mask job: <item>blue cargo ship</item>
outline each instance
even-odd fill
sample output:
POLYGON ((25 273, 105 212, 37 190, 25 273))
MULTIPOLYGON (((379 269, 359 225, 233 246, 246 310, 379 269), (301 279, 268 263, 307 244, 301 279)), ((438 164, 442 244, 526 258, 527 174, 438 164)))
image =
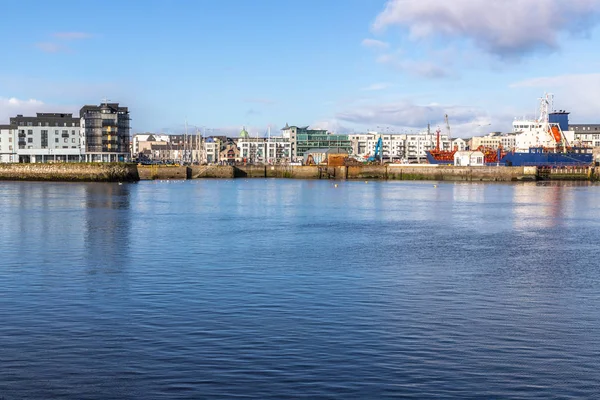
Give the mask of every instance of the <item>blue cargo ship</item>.
POLYGON ((531 147, 528 152, 509 152, 501 159, 500 164, 508 166, 555 166, 559 167, 566 166, 588 166, 592 164, 593 160, 593 156, 592 149, 579 147, 575 148, 569 148, 565 151, 554 151, 556 150, 540 147, 531 147))

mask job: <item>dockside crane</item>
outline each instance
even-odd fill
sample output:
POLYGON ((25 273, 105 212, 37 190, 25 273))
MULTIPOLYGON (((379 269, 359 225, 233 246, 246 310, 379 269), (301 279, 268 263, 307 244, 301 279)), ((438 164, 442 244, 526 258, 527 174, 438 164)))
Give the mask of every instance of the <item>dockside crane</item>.
POLYGON ((376 144, 374 155, 368 158, 367 161, 369 162, 373 162, 378 161, 382 159, 382 154, 383 142, 381 136, 380 136, 376 144))

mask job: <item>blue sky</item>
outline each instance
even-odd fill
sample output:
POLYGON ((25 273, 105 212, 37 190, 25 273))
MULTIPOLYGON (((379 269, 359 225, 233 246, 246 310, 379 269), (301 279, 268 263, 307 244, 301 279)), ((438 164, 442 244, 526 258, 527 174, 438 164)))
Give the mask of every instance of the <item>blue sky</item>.
POLYGON ((262 135, 270 124, 275 131, 286 123, 326 128, 340 132, 385 129, 401 132, 423 129, 428 122, 438 126, 447 112, 456 136, 470 136, 494 129, 508 130, 514 116, 534 113, 537 98, 550 91, 556 95, 556 108, 567 108, 576 122, 600 122, 600 59, 599 0, 509 0, 494 2, 479 0, 318 0, 222 0, 118 2, 105 0, 100 11, 93 2, 69 1, 48 2, 3 0, 0 48, 0 124, 16 113, 32 114, 37 111, 58 111, 77 112, 81 105, 99 103, 104 97, 130 107, 134 131, 181 132, 184 123, 228 133, 237 131, 244 125, 262 135))

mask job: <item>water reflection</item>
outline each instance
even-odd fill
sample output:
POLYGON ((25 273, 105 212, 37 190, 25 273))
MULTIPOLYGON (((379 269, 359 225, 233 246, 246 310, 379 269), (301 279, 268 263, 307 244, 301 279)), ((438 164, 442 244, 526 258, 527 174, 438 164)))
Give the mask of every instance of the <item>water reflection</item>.
POLYGON ((573 203, 573 194, 575 185, 557 183, 549 185, 547 184, 538 184, 533 182, 514 186, 513 202, 514 206, 513 213, 515 230, 528 231, 536 229, 546 229, 559 227, 565 223, 565 220, 571 211, 576 210, 573 203))
POLYGON ((107 184, 91 184, 85 186, 85 231, 84 235, 85 241, 85 257, 90 261, 86 263, 91 273, 102 271, 107 273, 116 272, 121 272, 127 262, 130 244, 129 238, 130 232, 130 189, 131 185, 107 184))

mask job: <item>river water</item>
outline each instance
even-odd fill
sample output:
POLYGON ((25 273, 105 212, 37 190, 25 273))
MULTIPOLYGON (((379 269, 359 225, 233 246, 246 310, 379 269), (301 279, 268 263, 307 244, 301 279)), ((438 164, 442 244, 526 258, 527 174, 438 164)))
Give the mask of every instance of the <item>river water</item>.
POLYGON ((95 184, 0 182, 0 400, 39 399, 319 398, 599 398, 600 392, 600 186, 588 184, 491 184, 380 182, 337 182, 286 180, 201 180, 128 184, 95 184))

